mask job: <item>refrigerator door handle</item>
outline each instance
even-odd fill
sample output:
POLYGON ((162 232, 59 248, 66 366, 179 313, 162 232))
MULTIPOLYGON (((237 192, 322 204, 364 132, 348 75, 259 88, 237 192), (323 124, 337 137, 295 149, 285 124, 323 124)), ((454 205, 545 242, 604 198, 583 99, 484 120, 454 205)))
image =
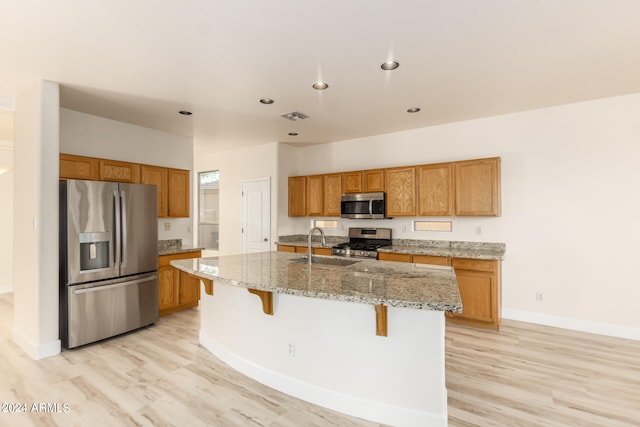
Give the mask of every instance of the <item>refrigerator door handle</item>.
POLYGON ((121 252, 121 268, 125 268, 127 265, 127 261, 128 257, 127 252, 127 239, 124 237, 127 236, 127 214, 126 195, 124 190, 120 190, 121 208, 121 246, 120 244, 121 252))
POLYGON ((133 285, 155 280, 158 278, 154 275, 149 277, 141 279, 123 282, 109 285, 99 286, 90 287, 81 289, 74 290, 72 291, 74 295, 84 294, 89 293, 101 291, 133 285))
POLYGON ((117 190, 113 190, 114 210, 114 220, 115 224, 114 231, 114 242, 115 240, 114 248, 114 269, 116 273, 120 270, 121 254, 120 250, 121 242, 121 235, 120 231, 121 227, 121 217, 120 198, 117 190))

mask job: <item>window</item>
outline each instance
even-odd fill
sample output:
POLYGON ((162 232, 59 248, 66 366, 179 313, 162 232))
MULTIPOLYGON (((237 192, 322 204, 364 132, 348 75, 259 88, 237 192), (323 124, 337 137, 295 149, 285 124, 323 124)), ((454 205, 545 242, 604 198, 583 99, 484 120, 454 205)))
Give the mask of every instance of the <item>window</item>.
POLYGON ((215 170, 216 171, 199 172, 199 199, 198 222, 198 241, 200 246, 210 250, 219 250, 219 171, 215 170))

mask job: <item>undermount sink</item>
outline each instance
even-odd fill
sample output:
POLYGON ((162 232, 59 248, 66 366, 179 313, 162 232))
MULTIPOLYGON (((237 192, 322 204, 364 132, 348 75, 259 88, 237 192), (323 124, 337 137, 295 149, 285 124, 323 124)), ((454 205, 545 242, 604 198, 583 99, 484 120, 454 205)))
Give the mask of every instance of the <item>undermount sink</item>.
MULTIPOLYGON (((313 264, 325 265, 342 266, 348 266, 360 262, 360 260, 356 260, 345 258, 332 258, 328 257, 312 256, 311 260, 313 264)), ((304 263, 308 263, 308 257, 305 257, 293 259, 290 261, 304 263)))

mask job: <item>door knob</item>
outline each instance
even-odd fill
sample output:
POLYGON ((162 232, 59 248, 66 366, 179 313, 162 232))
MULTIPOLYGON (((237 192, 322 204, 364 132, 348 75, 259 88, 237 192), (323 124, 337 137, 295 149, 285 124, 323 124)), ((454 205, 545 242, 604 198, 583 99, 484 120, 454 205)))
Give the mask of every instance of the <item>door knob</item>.
POLYGON ((268 240, 268 238, 264 238, 264 242, 267 242, 268 240))

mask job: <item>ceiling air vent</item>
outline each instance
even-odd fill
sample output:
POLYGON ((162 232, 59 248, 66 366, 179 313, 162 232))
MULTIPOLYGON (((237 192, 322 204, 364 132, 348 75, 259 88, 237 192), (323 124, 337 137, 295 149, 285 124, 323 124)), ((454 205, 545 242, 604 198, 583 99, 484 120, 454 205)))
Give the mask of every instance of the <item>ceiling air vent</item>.
POLYGON ((300 112, 295 111, 290 113, 287 113, 280 116, 291 121, 303 120, 304 119, 309 118, 309 116, 305 114, 300 112))

